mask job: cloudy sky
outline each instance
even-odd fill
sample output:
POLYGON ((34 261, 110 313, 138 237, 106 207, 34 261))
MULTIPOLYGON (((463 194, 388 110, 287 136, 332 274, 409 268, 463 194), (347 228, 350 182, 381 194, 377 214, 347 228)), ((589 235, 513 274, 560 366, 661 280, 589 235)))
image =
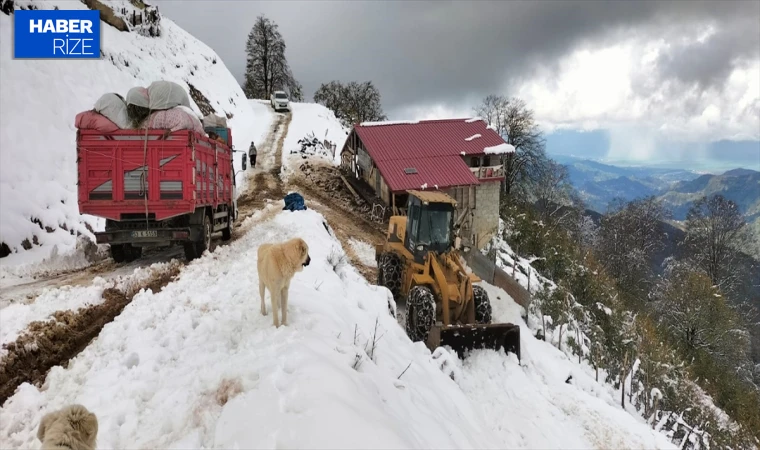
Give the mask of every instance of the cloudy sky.
POLYGON ((534 111, 545 132, 556 137, 576 133, 574 140, 551 139, 554 152, 583 153, 585 138, 603 134, 608 158, 636 160, 737 157, 760 169, 760 1, 733 2, 657 1, 600 2, 548 1, 281 1, 277 2, 156 0, 161 12, 213 48, 237 78, 243 80, 245 38, 259 13, 275 20, 286 42, 288 60, 308 99, 323 81, 372 80, 381 92, 384 110, 391 119, 413 119, 472 115, 472 108, 486 95, 494 93, 523 98, 534 111))

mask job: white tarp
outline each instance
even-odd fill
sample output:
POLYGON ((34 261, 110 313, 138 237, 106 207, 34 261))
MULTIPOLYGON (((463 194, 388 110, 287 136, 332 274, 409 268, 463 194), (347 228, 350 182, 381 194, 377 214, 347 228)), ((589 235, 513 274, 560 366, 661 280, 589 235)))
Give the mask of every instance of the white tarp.
POLYGON ((182 86, 174 82, 161 80, 153 82, 148 88, 149 106, 150 110, 154 111, 159 110, 164 110, 180 106, 191 107, 188 94, 182 86))
POLYGON ((121 129, 126 129, 131 128, 129 118, 127 112, 127 106, 124 99, 119 95, 115 93, 107 93, 100 97, 94 106, 94 110, 110 120, 121 129))
POLYGON ((203 124, 204 128, 209 127, 218 127, 227 128, 227 122, 226 117, 220 116, 214 114, 210 114, 203 117, 203 124))
POLYGON ((146 88, 137 86, 130 89, 127 94, 126 101, 127 105, 133 105, 144 108, 149 108, 150 106, 148 91, 146 88))

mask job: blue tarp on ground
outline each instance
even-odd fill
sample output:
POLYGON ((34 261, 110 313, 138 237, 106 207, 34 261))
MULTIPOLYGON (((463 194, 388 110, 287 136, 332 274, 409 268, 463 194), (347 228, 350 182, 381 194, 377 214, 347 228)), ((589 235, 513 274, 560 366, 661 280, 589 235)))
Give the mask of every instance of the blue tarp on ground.
POLYGON ((306 210, 307 208, 303 198, 300 194, 296 193, 290 193, 284 197, 285 205, 283 210, 297 211, 298 210, 306 210))

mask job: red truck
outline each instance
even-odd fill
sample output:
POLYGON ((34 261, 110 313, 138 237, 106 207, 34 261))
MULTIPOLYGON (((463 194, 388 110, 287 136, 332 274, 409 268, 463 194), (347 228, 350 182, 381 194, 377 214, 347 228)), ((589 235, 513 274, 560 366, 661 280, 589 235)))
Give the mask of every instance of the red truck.
POLYGON ((163 130, 122 130, 106 133, 95 130, 81 129, 77 131, 78 198, 80 213, 106 218, 105 232, 95 232, 97 243, 109 243, 112 257, 116 262, 133 261, 141 256, 143 247, 164 246, 182 243, 187 260, 193 260, 210 248, 212 234, 221 232, 223 240, 230 240, 233 222, 237 217, 231 129, 227 128, 226 143, 211 139, 196 131, 182 130, 169 133, 163 130))

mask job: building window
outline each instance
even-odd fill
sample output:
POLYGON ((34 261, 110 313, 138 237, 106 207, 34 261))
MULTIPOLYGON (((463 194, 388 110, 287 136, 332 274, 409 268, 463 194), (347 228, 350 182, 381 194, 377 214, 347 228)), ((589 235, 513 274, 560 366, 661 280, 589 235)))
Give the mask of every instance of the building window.
POLYGON ((485 155, 483 161, 483 166, 487 167, 492 165, 491 160, 491 156, 489 155, 485 155))
POLYGON ((478 157, 472 157, 470 161, 470 167, 480 167, 480 158, 478 157))

